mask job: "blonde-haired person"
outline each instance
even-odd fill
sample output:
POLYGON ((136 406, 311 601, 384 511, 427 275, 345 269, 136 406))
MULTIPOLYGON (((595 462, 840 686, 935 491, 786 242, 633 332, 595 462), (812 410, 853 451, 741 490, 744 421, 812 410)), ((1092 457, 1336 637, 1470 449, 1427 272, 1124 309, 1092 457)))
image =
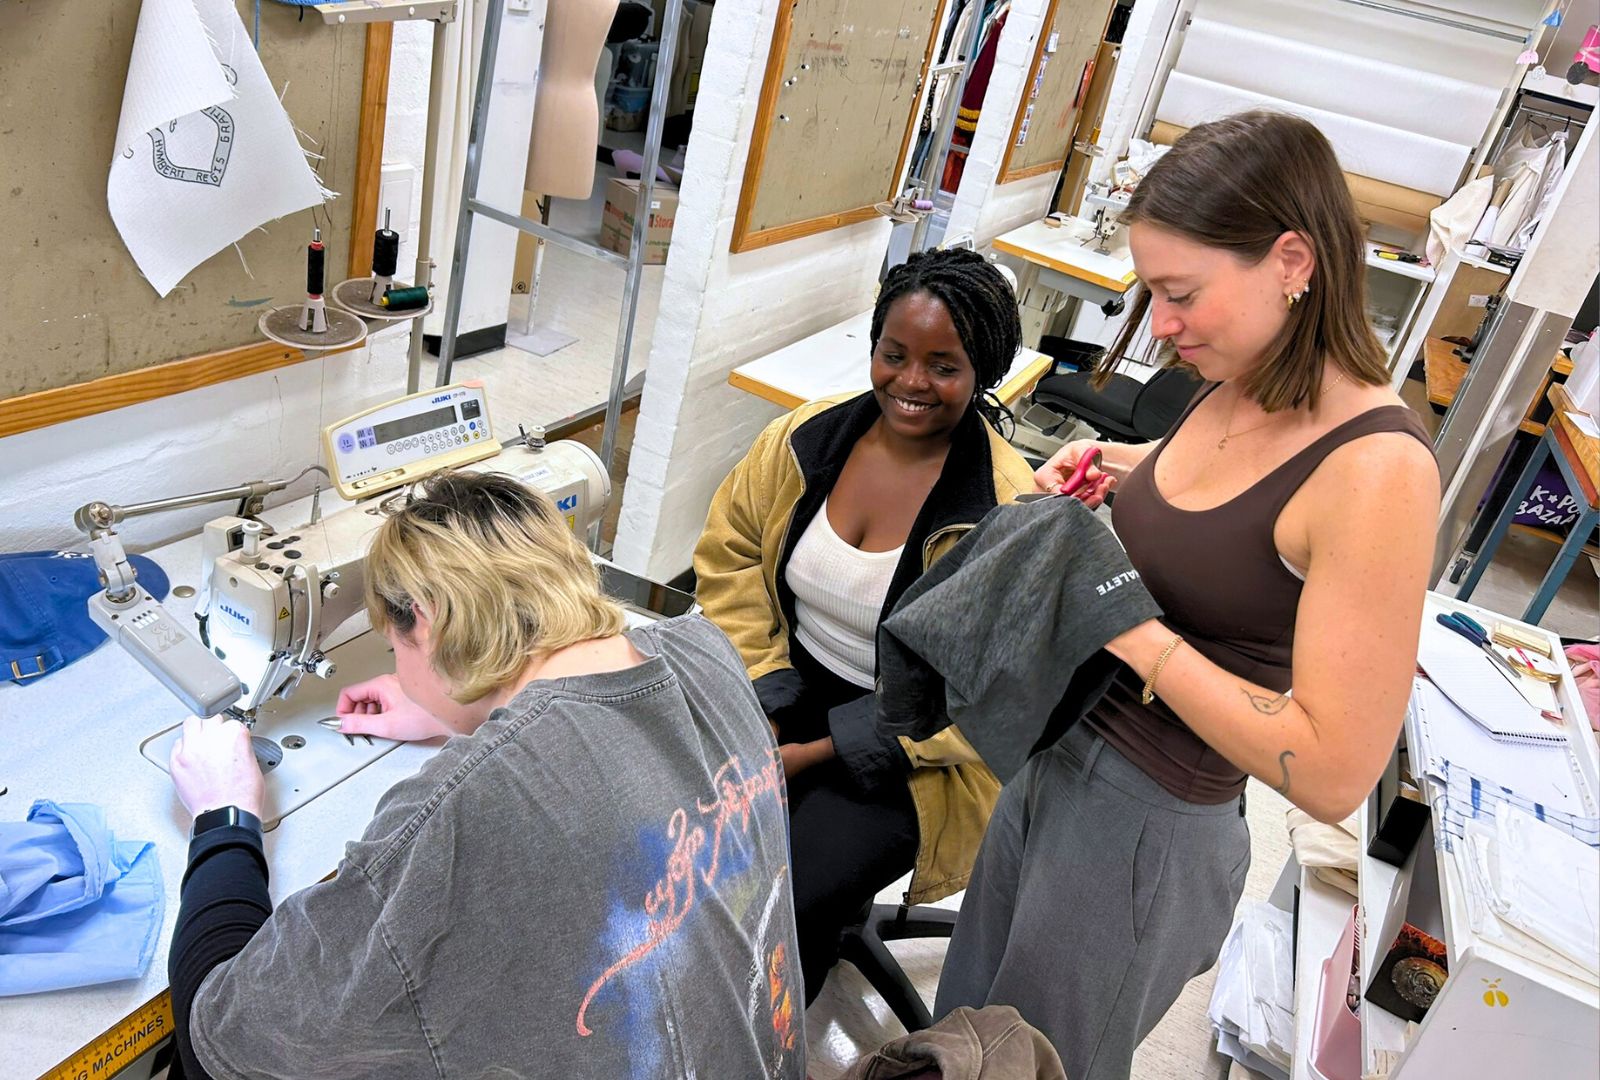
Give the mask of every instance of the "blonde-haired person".
POLYGON ((172 759, 177 793, 198 818, 169 965, 182 1075, 306 1078, 512 1076, 804 1076, 801 994, 787 860, 784 777, 769 730, 735 649, 707 619, 692 615, 626 631, 622 609, 601 594, 595 568, 548 498, 503 475, 451 472, 432 478, 380 528, 366 563, 367 604, 373 627, 394 645, 397 672, 347 689, 339 700, 345 730, 405 739, 452 736, 418 773, 392 787, 332 878, 271 905, 258 820, 262 783, 241 724, 192 719, 172 759))
POLYGON ((1129 335, 1149 313, 1151 330, 1207 382, 1164 441, 1143 445, 1070 443, 1037 473, 1040 488, 1053 489, 1091 447, 1104 453, 1092 504, 1115 484, 1114 526, 1145 586, 1165 613, 1107 644, 1122 665, 1105 697, 1057 745, 1035 756, 1002 793, 981 848, 941 976, 936 1011, 1008 1003, 1051 1038, 1073 1080, 1128 1077, 1134 1050, 1190 980, 1214 963, 1244 883, 1251 848, 1242 808, 1246 777, 1253 774, 1321 821, 1338 821, 1357 809, 1394 748, 1410 687, 1439 501, 1437 466, 1418 418, 1388 388, 1384 357, 1366 322, 1362 230, 1332 148, 1313 124, 1285 115, 1254 111, 1192 128, 1151 170, 1129 201, 1130 247, 1143 289, 1128 318, 1129 335))

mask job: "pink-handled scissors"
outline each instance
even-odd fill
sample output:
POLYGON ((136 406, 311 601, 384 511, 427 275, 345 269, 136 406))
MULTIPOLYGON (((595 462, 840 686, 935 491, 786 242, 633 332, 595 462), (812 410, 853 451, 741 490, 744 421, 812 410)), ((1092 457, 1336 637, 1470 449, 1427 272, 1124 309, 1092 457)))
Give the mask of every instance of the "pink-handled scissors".
POLYGON ((1103 452, 1098 448, 1094 448, 1081 456, 1071 475, 1053 491, 1027 493, 1018 497, 1016 502, 1029 502, 1061 496, 1077 497, 1082 499, 1086 493, 1086 489, 1093 486, 1088 484, 1088 475, 1090 470, 1099 466, 1103 452))
POLYGON ((1057 494, 1069 496, 1078 494, 1087 482, 1089 469, 1099 467, 1103 452, 1097 446, 1081 456, 1072 474, 1058 487, 1057 494))

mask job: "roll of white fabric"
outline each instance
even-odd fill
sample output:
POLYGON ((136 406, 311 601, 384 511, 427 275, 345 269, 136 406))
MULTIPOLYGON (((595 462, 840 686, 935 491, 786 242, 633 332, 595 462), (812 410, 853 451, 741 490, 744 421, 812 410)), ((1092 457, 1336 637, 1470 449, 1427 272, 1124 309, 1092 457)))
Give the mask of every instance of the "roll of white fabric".
POLYGON ((1345 171, 1442 196, 1451 194, 1473 148, 1470 144, 1455 143, 1288 100, 1205 80, 1175 70, 1169 77, 1156 113, 1157 119, 1187 128, 1249 109, 1271 109, 1297 115, 1315 124, 1330 141, 1345 171))
POLYGON ((1208 19, 1196 19, 1186 31, 1176 70, 1192 77, 1448 142, 1475 145, 1487 127, 1500 95, 1500 87, 1472 83, 1208 19))

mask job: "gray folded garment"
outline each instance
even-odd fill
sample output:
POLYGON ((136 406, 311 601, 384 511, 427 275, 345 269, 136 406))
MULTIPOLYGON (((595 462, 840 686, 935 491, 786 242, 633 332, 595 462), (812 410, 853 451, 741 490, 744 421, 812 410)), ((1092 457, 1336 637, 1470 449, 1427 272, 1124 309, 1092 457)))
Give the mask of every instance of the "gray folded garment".
POLYGON ((954 722, 1002 782, 1014 775, 1033 752, 1050 744, 1093 705, 1109 683, 1119 663, 1101 648, 1124 631, 1161 614, 1108 526, 1078 500, 1064 497, 997 506, 951 551, 910 587, 878 631, 878 727, 884 734, 924 739, 954 722))

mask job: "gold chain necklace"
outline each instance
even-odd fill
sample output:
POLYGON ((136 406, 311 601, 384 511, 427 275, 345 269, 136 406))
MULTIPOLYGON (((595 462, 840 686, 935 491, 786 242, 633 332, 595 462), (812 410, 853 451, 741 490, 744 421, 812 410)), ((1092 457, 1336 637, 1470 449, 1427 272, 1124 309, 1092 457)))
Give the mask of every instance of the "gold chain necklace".
MULTIPOLYGON (((1233 416, 1237 409, 1238 399, 1236 398, 1223 434, 1215 446, 1218 451, 1224 450, 1229 440, 1261 429, 1281 419, 1281 415, 1270 416, 1267 420, 1248 428, 1235 432, 1230 430, 1233 416)), ((1325 394, 1340 382, 1345 376, 1345 372, 1341 372, 1335 379, 1322 389, 1321 393, 1325 394)))

